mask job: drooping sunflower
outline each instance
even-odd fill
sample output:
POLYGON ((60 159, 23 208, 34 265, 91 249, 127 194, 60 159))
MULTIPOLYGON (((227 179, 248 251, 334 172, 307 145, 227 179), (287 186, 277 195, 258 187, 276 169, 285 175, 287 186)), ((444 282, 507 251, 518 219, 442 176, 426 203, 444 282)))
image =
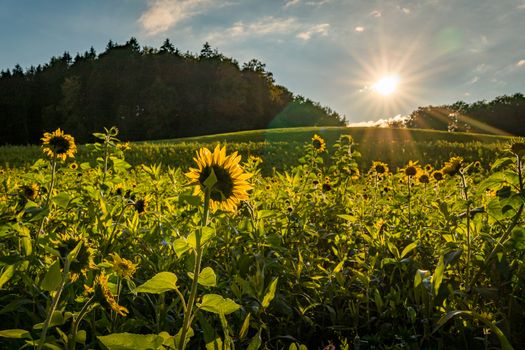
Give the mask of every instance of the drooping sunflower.
POLYGON ((205 182, 213 171, 217 180, 210 190, 210 205, 212 210, 221 209, 227 211, 235 212, 238 204, 243 200, 249 199, 247 192, 253 187, 246 181, 253 175, 250 173, 245 173, 239 163, 242 157, 235 152, 227 156, 226 153, 226 147, 221 148, 217 145, 213 152, 206 148, 201 148, 194 159, 198 168, 190 168, 189 172, 185 174, 190 180, 190 184, 195 184, 194 195, 204 194, 206 190, 205 182))
POLYGON ((311 140, 312 140, 312 144, 315 150, 320 153, 325 151, 326 149, 326 143, 324 139, 318 135, 316 134, 314 134, 314 135, 311 140))
POLYGON ((462 157, 456 156, 458 157, 451 157, 448 162, 445 162, 445 164, 443 168, 442 167, 442 172, 450 176, 453 176, 459 173, 460 170, 464 160, 462 157))
POLYGON ((49 156, 58 158, 64 161, 68 157, 74 157, 76 150, 76 146, 74 138, 70 135, 65 133, 59 128, 51 133, 44 133, 44 137, 41 139, 43 142, 42 146, 43 148, 43 152, 49 156))
POLYGON ((128 309, 120 305, 119 305, 109 287, 108 281, 108 277, 103 273, 96 277, 95 282, 96 288, 95 286, 95 291, 97 299, 100 300, 101 305, 108 307, 108 306, 114 311, 118 314, 125 317, 129 313, 128 309))
POLYGON ((30 184, 32 185, 25 185, 21 187, 21 194, 27 199, 33 201, 36 199, 40 191, 40 187, 35 183, 30 184))
POLYGON ((88 271, 95 267, 93 260, 94 250, 86 239, 82 237, 73 235, 69 233, 60 233, 55 240, 51 240, 55 245, 62 258, 65 258, 81 241, 82 243, 75 260, 70 262, 70 278, 74 283, 81 275, 86 276, 88 271))
POLYGON ((137 265, 132 262, 131 261, 124 258, 122 258, 116 253, 111 253, 110 256, 111 254, 113 260, 112 265, 113 265, 113 269, 118 276, 122 278, 127 279, 131 278, 135 272, 137 267, 137 265))

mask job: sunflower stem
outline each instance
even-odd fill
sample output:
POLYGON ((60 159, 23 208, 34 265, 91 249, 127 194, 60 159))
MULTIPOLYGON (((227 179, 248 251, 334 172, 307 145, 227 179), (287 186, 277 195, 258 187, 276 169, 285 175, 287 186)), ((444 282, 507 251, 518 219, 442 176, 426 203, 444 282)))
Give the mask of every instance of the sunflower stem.
POLYGON ((206 188, 203 214, 201 220, 200 230, 196 234, 196 238, 195 261, 193 277, 190 294, 184 315, 184 317, 179 344, 179 349, 184 350, 186 346, 186 343, 185 339, 191 325, 193 318, 193 310, 197 294, 198 279, 200 274, 201 264, 203 249, 201 245, 201 240, 203 228, 207 226, 208 221, 210 200, 211 188, 206 188))
MULTIPOLYGON (((54 154, 52 160, 52 165, 51 180, 48 192, 44 204, 44 208, 47 208, 49 204, 52 192, 54 188, 55 182, 56 168, 57 158, 56 154, 54 154)), ((38 246, 38 241, 40 234, 43 230, 44 224, 47 217, 47 215, 45 215, 42 219, 38 230, 35 235, 35 254, 37 253, 39 245, 38 246)))
POLYGON ((62 275, 62 281, 59 288, 54 296, 45 321, 42 330, 37 350, 41 350, 44 344, 49 326, 50 322, 55 311, 65 286, 68 280, 68 275, 70 266, 70 262, 68 258, 66 258, 62 275))

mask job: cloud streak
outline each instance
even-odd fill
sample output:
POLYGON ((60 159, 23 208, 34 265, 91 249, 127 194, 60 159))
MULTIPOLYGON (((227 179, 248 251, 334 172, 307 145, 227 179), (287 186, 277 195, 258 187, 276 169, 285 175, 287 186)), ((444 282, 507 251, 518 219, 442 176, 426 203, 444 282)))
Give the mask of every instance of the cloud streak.
POLYGON ((201 11, 208 4, 208 0, 183 0, 177 1, 171 0, 149 0, 148 4, 148 8, 140 17, 138 21, 147 35, 153 36, 158 34, 163 33, 176 26, 179 22, 195 15, 201 11))

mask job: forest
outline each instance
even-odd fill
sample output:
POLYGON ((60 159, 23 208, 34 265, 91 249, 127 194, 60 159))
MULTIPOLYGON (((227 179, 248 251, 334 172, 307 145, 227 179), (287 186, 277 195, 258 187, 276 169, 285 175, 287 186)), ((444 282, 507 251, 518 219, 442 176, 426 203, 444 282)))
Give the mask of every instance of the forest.
POLYGON ((410 117, 403 126, 411 128, 419 128, 441 130, 464 132, 473 132, 491 134, 501 134, 525 136, 525 96, 521 93, 516 93, 509 96, 507 95, 499 96, 490 101, 477 101, 470 104, 462 101, 449 105, 420 107, 411 113, 410 117))
POLYGON ((134 37, 122 45, 109 41, 104 52, 98 54, 93 48, 73 57, 67 51, 60 56, 51 58, 49 63, 24 70, 20 65, 0 72, 0 144, 34 144, 39 143, 42 132, 60 127, 75 135, 78 142, 83 143, 93 141, 92 134, 102 125, 119 127, 121 138, 131 141, 163 139, 245 130, 278 127, 345 125, 344 118, 334 111, 299 95, 295 95, 285 87, 278 85, 264 64, 255 58, 241 65, 235 59, 225 56, 205 42, 200 53, 181 52, 167 38, 160 48, 142 47, 134 37))

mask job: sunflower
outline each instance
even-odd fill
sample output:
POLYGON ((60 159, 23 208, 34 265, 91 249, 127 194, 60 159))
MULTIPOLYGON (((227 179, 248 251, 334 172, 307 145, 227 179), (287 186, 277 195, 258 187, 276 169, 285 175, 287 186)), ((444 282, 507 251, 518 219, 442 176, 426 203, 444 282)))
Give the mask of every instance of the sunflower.
POLYGON ((25 185, 21 187, 21 191, 23 196, 27 199, 33 201, 36 199, 40 191, 40 187, 38 186, 39 185, 34 183, 30 185, 25 185))
POLYGON ((432 172, 432 177, 438 182, 443 180, 444 175, 442 171, 440 170, 434 170, 436 171, 432 172))
POLYGON ((77 170, 78 168, 78 164, 74 162, 70 164, 69 167, 71 170, 77 170))
POLYGON ((213 152, 206 148, 201 148, 194 159, 197 164, 198 168, 190 168, 189 172, 185 174, 190 180, 190 184, 195 184, 194 195, 207 192, 205 182, 213 171, 216 178, 216 183, 209 189, 210 193, 210 205, 213 210, 219 209, 234 212, 241 201, 248 199, 247 191, 253 188, 247 181, 252 175, 251 173, 245 173, 239 164, 241 156, 236 153, 226 156, 226 147, 221 148, 217 145, 213 152))
POLYGON ((431 164, 426 164, 424 168, 426 172, 427 171, 429 173, 431 173, 433 169, 433 168, 431 164))
POLYGON ((430 182, 430 179, 427 173, 421 172, 417 177, 417 178, 420 183, 426 184, 430 182))
POLYGON ((149 198, 145 197, 144 198, 136 200, 134 204, 134 207, 136 211, 140 214, 142 214, 147 211, 146 210, 148 206, 149 202, 149 198))
POLYGON ((113 265, 113 269, 117 274, 118 276, 122 278, 127 279, 131 278, 135 272, 137 267, 137 265, 133 263, 129 260, 122 258, 116 253, 111 253, 110 256, 111 254, 113 260, 112 265, 113 265))
POLYGON ((389 168, 387 164, 379 161, 374 161, 371 168, 372 171, 379 175, 387 174, 389 172, 389 168))
POLYGON ((453 176, 459 173, 464 160, 463 159, 462 157, 451 157, 448 162, 445 162, 445 164, 442 170, 443 173, 448 175, 453 176))
POLYGON ((320 153, 325 151, 326 149, 326 143, 324 139, 316 134, 314 134, 314 135, 311 140, 312 140, 312 144, 315 150, 320 153))
POLYGON ((71 135, 65 134, 59 127, 57 130, 51 133, 44 133, 44 137, 42 138, 43 144, 43 152, 49 156, 58 158, 64 160, 68 157, 73 157, 76 151, 76 147, 74 139, 71 135))
POLYGON ((524 142, 520 142, 521 140, 519 139, 515 141, 517 142, 513 142, 510 147, 511 152, 515 154, 515 155, 519 157, 523 157, 525 154, 525 144, 524 142))
POLYGON ((414 176, 418 173, 419 165, 418 167, 417 162, 418 161, 414 162, 410 160, 407 166, 405 167, 404 172, 406 176, 410 177, 414 176))
POLYGON ((57 249, 61 256, 64 260, 70 252, 82 241, 82 244, 75 259, 70 262, 70 277, 73 282, 77 280, 81 275, 86 276, 89 269, 93 269, 95 266, 93 260, 94 251, 86 240, 82 237, 75 237, 68 233, 63 233, 58 235, 57 239, 51 241, 57 245, 57 249))
POLYGON ((109 287, 108 282, 108 278, 103 272, 95 279, 96 289, 96 294, 102 305, 106 307, 110 307, 114 311, 120 315, 125 317, 129 313, 128 309, 118 304, 114 296, 109 287))

